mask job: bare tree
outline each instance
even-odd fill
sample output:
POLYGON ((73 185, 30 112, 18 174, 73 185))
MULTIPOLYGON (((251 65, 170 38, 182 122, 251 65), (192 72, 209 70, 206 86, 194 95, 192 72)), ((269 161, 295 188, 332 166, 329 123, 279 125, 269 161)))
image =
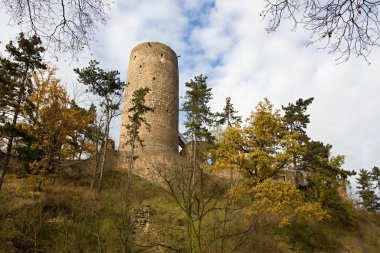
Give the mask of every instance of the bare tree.
POLYGON ((316 0, 265 0, 265 6, 260 15, 268 19, 267 31, 272 32, 276 30, 283 19, 289 19, 293 24, 293 29, 300 25, 311 32, 309 44, 319 43, 323 44, 322 48, 327 50, 331 53, 338 55, 337 62, 347 61, 351 56, 362 57, 368 62, 367 57, 370 55, 372 48, 379 45, 378 41, 380 36, 380 22, 379 15, 380 1, 372 0, 324 0, 320 1, 316 0))
POLYGON ((0 8, 5 9, 10 16, 10 24, 19 26, 26 35, 37 35, 43 40, 46 47, 56 52, 71 52, 73 56, 82 51, 84 47, 89 47, 93 35, 97 25, 106 23, 108 17, 106 13, 110 7, 111 1, 105 0, 47 0, 0 0, 0 8))

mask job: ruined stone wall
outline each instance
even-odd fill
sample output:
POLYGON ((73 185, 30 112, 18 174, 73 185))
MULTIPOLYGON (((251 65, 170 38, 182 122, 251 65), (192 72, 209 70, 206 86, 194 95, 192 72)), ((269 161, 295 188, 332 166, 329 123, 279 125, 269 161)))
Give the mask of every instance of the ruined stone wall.
POLYGON ((147 121, 151 126, 150 132, 143 126, 139 129, 140 133, 140 137, 144 140, 145 147, 143 149, 139 148, 136 151, 137 158, 136 163, 139 167, 149 167, 148 163, 152 163, 155 159, 152 157, 159 157, 158 161, 171 161, 173 156, 178 156, 178 121, 179 101, 178 66, 177 55, 171 48, 161 43, 155 42, 146 42, 138 45, 131 52, 127 76, 127 84, 124 101, 121 131, 119 151, 121 156, 119 164, 122 168, 126 164, 129 147, 125 145, 127 139, 125 126, 128 122, 128 109, 130 108, 132 95, 135 90, 147 86, 151 90, 146 98, 146 104, 154 108, 154 112, 147 113, 145 117, 147 121))

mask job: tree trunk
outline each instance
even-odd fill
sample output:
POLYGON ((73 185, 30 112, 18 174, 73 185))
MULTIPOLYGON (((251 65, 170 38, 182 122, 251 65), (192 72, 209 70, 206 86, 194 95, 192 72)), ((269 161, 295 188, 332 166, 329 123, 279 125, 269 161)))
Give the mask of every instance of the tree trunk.
MULTIPOLYGON (((99 167, 100 153, 102 153, 102 148, 104 144, 103 141, 100 140, 101 139, 100 136, 101 135, 98 130, 97 132, 96 141, 95 162, 96 162, 94 171, 90 187, 90 190, 92 190, 94 186, 96 180, 96 176, 98 172, 99 167), (101 143, 100 147, 101 147, 100 151, 98 151, 98 147, 99 141, 101 141, 101 143)), ((100 130, 100 127, 99 128, 100 130)))
POLYGON ((109 127, 110 123, 109 116, 109 110, 107 107, 106 112, 106 119, 105 124, 106 122, 105 129, 105 137, 103 151, 101 156, 100 171, 99 183, 98 190, 99 194, 101 192, 103 179, 104 169, 105 162, 106 158, 108 141, 109 133, 109 127))
MULTIPOLYGON (((25 70, 24 74, 23 72, 23 77, 19 94, 17 101, 17 106, 15 107, 15 111, 14 116, 12 122, 12 127, 15 127, 17 123, 18 116, 20 112, 20 109, 22 101, 25 91, 25 85, 27 76, 29 69, 29 64, 27 64, 25 70)), ((4 178, 7 172, 8 167, 10 160, 12 148, 13 146, 14 136, 11 136, 9 140, 7 145, 6 156, 3 164, 0 170, 0 191, 1 189, 3 184, 4 178)))
POLYGON ((133 170, 134 156, 135 145, 136 137, 136 125, 133 129, 132 137, 131 148, 131 152, 129 162, 129 166, 127 174, 128 176, 128 189, 131 183, 133 170))
MULTIPOLYGON (((12 147, 13 145, 14 137, 15 136, 11 135, 9 140, 8 141, 6 152, 6 156, 3 164, 0 171, 0 190, 1 190, 4 178, 7 171, 11 156, 12 147)), ((26 90, 22 87, 20 91, 19 96, 17 102, 17 106, 15 109, 15 110, 12 122, 12 127, 15 128, 17 123, 18 116, 20 111, 20 107, 22 100, 23 95, 25 91, 26 90)))

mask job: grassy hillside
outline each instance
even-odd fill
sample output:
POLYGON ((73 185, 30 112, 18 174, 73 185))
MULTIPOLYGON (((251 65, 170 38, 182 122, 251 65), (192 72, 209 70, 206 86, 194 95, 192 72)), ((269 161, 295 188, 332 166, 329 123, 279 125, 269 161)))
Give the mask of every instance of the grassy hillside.
MULTIPOLYGON (((106 173, 104 191, 99 195, 89 190, 90 177, 77 171, 43 180, 42 192, 35 189, 41 178, 36 176, 22 177, 12 173, 8 176, 4 188, 0 193, 0 252, 186 252, 186 217, 174 199, 157 186, 138 177, 133 177, 133 184, 129 190, 126 186, 126 174, 111 170, 106 173)), ((343 252, 352 253, 361 252, 376 253, 380 252, 380 215, 356 210, 356 221, 354 225, 346 225, 329 222, 321 223, 313 223, 300 221, 281 229, 273 225, 270 217, 263 217, 259 220, 251 220, 243 209, 226 229, 232 231, 222 245, 222 238, 206 239, 205 252, 343 252), (236 229, 245 232, 233 234, 236 229)), ((213 216, 204 221, 213 229, 215 222, 213 216)))

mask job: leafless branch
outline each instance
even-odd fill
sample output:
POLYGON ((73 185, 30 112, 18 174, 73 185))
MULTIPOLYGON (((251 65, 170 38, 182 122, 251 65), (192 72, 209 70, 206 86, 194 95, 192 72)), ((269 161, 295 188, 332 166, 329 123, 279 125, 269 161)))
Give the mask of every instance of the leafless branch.
POLYGON ((309 45, 317 43, 322 44, 321 48, 326 49, 331 53, 338 55, 337 61, 342 62, 347 61, 351 56, 362 57, 368 62, 367 59, 374 47, 379 45, 378 41, 380 36, 379 17, 379 13, 380 1, 362 0, 265 0, 265 6, 260 15, 268 20, 267 32, 271 32, 276 31, 283 19, 290 19, 294 28, 299 24, 311 32, 309 45))
POLYGON ((10 16, 10 24, 20 26, 23 32, 29 35, 37 35, 43 39, 47 48, 51 49, 54 53, 61 52, 70 52, 75 58, 84 48, 89 47, 95 30, 99 24, 105 24, 108 18, 107 11, 109 10, 111 2, 107 0, 12 0, 0 0, 0 8, 4 8, 10 16))

